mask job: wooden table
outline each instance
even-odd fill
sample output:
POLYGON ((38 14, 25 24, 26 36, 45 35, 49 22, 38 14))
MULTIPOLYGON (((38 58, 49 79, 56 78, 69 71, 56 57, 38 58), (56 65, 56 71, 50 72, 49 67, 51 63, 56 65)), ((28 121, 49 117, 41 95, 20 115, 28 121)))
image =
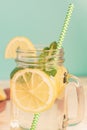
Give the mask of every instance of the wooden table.
MULTIPOLYGON (((85 105, 86 103, 85 108, 85 115, 83 120, 79 125, 72 127, 68 127, 67 130, 87 130, 87 100, 86 102, 87 96, 87 77, 83 77, 85 78, 80 78, 81 80, 81 82, 84 87, 85 101, 85 105)), ((9 126, 10 118, 10 101, 7 101, 7 105, 5 110, 4 111, 0 113, 0 130, 10 130, 10 124, 9 126)), ((0 86, 4 88, 7 87, 9 87, 9 81, 0 81, 0 86)))

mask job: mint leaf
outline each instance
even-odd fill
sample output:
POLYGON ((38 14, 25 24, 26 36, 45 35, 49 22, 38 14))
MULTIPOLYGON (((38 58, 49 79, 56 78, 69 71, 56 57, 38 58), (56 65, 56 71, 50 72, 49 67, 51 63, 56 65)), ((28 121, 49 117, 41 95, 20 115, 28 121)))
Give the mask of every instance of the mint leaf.
POLYGON ((48 71, 45 70, 46 73, 50 76, 55 76, 56 72, 57 74, 57 69, 53 68, 52 70, 48 71))
POLYGON ((23 69, 23 67, 18 67, 14 68, 10 75, 11 80, 12 79, 15 73, 18 72, 18 71, 23 69))
POLYGON ((50 49, 57 49, 58 44, 57 43, 56 41, 52 42, 50 45, 50 49))

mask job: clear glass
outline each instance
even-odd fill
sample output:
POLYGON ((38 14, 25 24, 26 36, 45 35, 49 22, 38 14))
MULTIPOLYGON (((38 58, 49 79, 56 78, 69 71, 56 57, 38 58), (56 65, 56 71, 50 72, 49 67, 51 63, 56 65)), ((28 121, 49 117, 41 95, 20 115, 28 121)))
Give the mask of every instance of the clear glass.
MULTIPOLYGON (((46 57, 42 56, 40 58, 40 54, 44 53, 42 49, 38 49, 35 51, 33 50, 29 51, 21 50, 17 50, 17 57, 16 59, 17 65, 16 69, 13 70, 11 74, 11 79, 12 79, 18 70, 28 68, 37 69, 41 71, 41 72, 44 71, 44 66, 45 68, 45 72, 49 72, 50 71, 54 68, 58 69, 59 72, 58 79, 57 81, 54 79, 55 75, 49 75, 49 78, 53 80, 54 84, 56 82, 58 83, 61 93, 58 97, 56 97, 53 105, 49 109, 44 111, 40 113, 40 115, 36 128, 36 130, 65 130, 67 126, 70 126, 78 124, 82 119, 83 117, 83 108, 84 104, 83 99, 84 98, 83 91, 83 87, 81 86, 78 78, 68 73, 66 69, 63 71, 61 71, 64 66, 63 65, 64 60, 63 55, 63 51, 59 50, 58 53, 54 53, 56 52, 56 49, 52 50, 51 51, 46 48, 44 51, 46 55, 46 57), (75 109, 73 110, 74 109, 70 106, 74 106, 75 109), (38 61, 40 61, 41 64, 40 65, 38 61), (64 89, 62 90, 60 89, 64 87, 64 89)), ((35 128, 30 129, 34 115, 34 113, 28 112, 26 112, 20 109, 14 102, 14 96, 12 96, 14 92, 12 90, 11 93, 11 130, 35 130, 35 128)), ((11 81, 11 88, 13 88, 13 84, 11 81)), ((46 73, 47 75, 49 74, 47 73, 46 73)))

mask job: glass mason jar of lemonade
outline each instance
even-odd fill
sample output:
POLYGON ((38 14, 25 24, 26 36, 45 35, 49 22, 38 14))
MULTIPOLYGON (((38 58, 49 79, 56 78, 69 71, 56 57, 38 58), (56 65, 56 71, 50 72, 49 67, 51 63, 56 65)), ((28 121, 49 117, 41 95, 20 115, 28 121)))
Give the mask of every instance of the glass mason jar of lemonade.
POLYGON ((82 88, 79 83, 79 79, 76 77, 69 74, 67 70, 64 66, 63 64, 64 60, 64 53, 63 48, 57 51, 55 47, 55 43, 53 48, 51 48, 52 43, 49 47, 41 48, 40 46, 34 50, 25 50, 17 49, 17 56, 15 60, 17 64, 17 66, 11 73, 10 77, 11 95, 11 130, 65 130, 65 128, 69 125, 74 125, 80 122, 82 118, 83 114, 83 101, 82 88), (72 111, 74 107, 75 111, 72 111), (72 106, 72 109, 69 107, 72 106))

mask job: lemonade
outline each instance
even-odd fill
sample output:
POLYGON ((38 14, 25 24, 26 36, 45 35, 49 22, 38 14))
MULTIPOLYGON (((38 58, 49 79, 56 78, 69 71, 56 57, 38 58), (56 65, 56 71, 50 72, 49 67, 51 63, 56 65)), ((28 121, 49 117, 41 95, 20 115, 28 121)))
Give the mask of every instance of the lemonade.
MULTIPOLYGON (((57 60, 54 60, 54 56, 48 57, 46 58, 48 59, 44 59, 43 58, 44 62, 42 60, 41 62, 42 58, 40 60, 39 56, 41 54, 42 50, 35 50, 37 51, 35 56, 31 54, 36 52, 26 51, 18 50, 17 53, 17 57, 16 61, 18 65, 19 66, 17 67, 22 69, 18 69, 18 71, 13 74, 14 70, 13 71, 11 77, 11 97, 13 104, 13 110, 14 108, 16 113, 13 114, 11 126, 14 127, 14 124, 18 126, 15 127, 29 129, 31 126, 34 114, 35 113, 41 113, 40 116, 40 120, 39 118, 37 129, 42 129, 42 125, 41 127, 40 125, 43 121, 43 125, 45 126, 45 123, 50 120, 50 118, 48 117, 44 117, 50 113, 51 119, 51 123, 50 121, 48 124, 49 124, 45 129, 50 129, 50 123, 57 126, 57 115, 52 112, 52 111, 56 111, 53 109, 57 109, 57 102, 58 94, 62 93, 63 89, 62 91, 57 88, 57 86, 56 79, 58 74, 56 72, 55 76, 54 76, 50 74, 51 72, 54 67, 57 69, 57 60), (53 119, 53 117, 55 114, 54 121, 52 121, 53 119), (45 60, 48 60, 48 62, 45 62, 45 60), (51 115, 51 111, 52 113, 53 115, 51 115), (13 123, 16 122, 17 124, 13 123), (50 73, 48 73, 49 71, 50 73), (45 121, 46 119, 46 122, 45 121)), ((62 81, 63 75, 61 73, 60 77, 62 76, 60 79, 61 82, 63 86, 63 79, 62 81)), ((43 126, 43 129, 45 128, 43 126)), ((47 49, 46 52, 47 54, 47 49)), ((56 56, 55 53, 54 55, 56 56)), ((60 74, 59 71, 58 73, 60 74)))
MULTIPOLYGON (((64 54, 62 49, 57 50, 57 46, 56 42, 52 42, 49 46, 42 48, 40 48, 40 45, 37 49, 27 38, 21 37, 15 37, 8 45, 5 55, 6 58, 15 58, 17 65, 11 73, 10 75, 10 79, 11 99, 11 130, 45 130, 54 130, 54 126, 56 130, 63 130, 66 126, 68 120, 67 109, 67 100, 66 100, 68 95, 67 94, 65 98, 65 90, 67 85, 69 81, 68 79, 69 75, 66 68, 63 66, 64 58, 63 59, 64 54)), ((78 101, 80 101, 79 96, 78 97, 78 101)), ((76 119, 74 123, 78 122, 76 119)), ((76 116, 78 117, 78 113, 76 116)))

